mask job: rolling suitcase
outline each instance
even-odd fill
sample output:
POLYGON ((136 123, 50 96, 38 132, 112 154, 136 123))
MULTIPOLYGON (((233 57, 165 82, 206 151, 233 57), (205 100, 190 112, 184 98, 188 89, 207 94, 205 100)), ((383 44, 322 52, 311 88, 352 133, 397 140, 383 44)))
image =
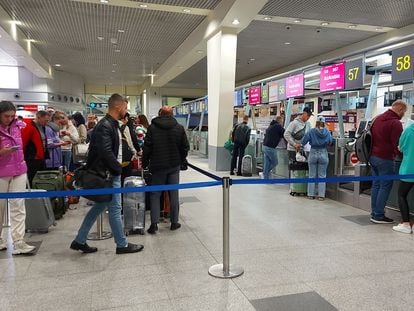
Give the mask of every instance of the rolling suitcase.
MULTIPOLYGON (((308 176, 308 163, 306 162, 299 162, 296 161, 289 163, 289 177, 293 179, 303 178, 307 178, 308 176)), ((297 195, 303 195, 303 196, 307 194, 307 183, 293 183, 291 184, 290 185, 290 195, 294 196, 297 195)))
MULTIPOLYGON (((124 229, 126 234, 145 234, 145 210, 146 212, 145 203, 145 192, 135 192, 133 193, 125 193, 123 196, 123 211, 124 229)), ((124 179, 124 188, 133 187, 141 187, 146 185, 145 180, 141 177, 131 176, 124 179)))
POLYGON ((252 157, 249 155, 245 155, 242 159, 242 165, 241 170, 242 176, 249 177, 251 177, 253 173, 253 166, 252 157))
MULTIPOLYGON (((60 191, 64 190, 64 180, 63 171, 57 170, 52 170, 48 171, 38 171, 35 176, 32 182, 32 189, 41 189, 49 191, 60 191)), ((59 219, 62 218, 66 211, 66 202, 65 198, 61 197, 54 197, 56 198, 51 198, 55 219, 59 219)))
MULTIPOLYGON (((31 198, 25 199, 26 217, 25 222, 26 230, 27 232, 46 233, 48 232, 50 226, 55 225, 55 218, 50 198, 31 198)), ((37 190, 30 190, 33 192, 46 192, 46 190, 35 189, 37 190)))

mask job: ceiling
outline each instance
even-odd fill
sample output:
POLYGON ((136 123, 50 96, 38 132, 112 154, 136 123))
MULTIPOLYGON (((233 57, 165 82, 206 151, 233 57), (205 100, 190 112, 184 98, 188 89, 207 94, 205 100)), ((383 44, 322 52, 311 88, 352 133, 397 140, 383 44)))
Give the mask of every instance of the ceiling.
MULTIPOLYGON (((0 0, 0 5, 9 15, 23 23, 19 28, 30 38, 41 53, 52 65, 61 64, 60 70, 81 75, 88 84, 141 84, 164 63, 185 40, 207 17, 204 13, 184 14, 181 8, 190 8, 204 10, 214 10, 223 1, 219 0, 110 0, 114 3, 134 3, 135 7, 124 5, 111 5, 101 4, 94 0, 0 0), (143 3, 158 5, 157 9, 142 9, 137 6, 143 3), (168 11, 168 6, 177 7, 175 11, 168 11)), ((414 0, 269 0, 254 21, 238 35, 236 81, 242 81, 325 53, 363 40, 378 35, 376 31, 365 31, 358 29, 358 25, 368 25, 399 28, 414 23, 414 0), (303 24, 290 23, 290 30, 286 29, 286 23, 280 21, 284 18, 292 18, 303 19, 303 24), (356 29, 345 29, 334 28, 333 21, 356 25, 356 29), (332 22, 329 27, 318 26, 323 21, 332 22), (305 25, 305 19, 314 21, 313 25, 305 25), (263 21, 263 16, 272 17, 272 20, 263 21)), ((166 87, 195 88, 207 88, 206 58, 205 58, 168 83, 166 87)))

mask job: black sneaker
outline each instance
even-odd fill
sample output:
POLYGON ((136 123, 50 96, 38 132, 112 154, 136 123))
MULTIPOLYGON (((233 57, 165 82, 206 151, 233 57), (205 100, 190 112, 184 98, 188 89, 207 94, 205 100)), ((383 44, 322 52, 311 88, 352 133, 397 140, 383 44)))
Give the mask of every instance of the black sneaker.
POLYGON ((394 220, 389 218, 385 216, 381 218, 373 217, 371 217, 370 221, 377 224, 390 224, 394 223, 394 220))
POLYGON ((156 223, 153 224, 152 223, 147 231, 149 234, 155 234, 156 232, 157 230, 158 232, 158 227, 156 223))
POLYGON ((231 170, 230 175, 235 175, 234 171, 232 171, 231 170))
POLYGON ((181 224, 177 222, 178 223, 172 223, 170 227, 170 230, 174 231, 175 230, 179 229, 181 226, 181 224))
POLYGON ((237 172, 237 176, 242 176, 242 173, 237 172))
POLYGON ((90 247, 87 243, 83 244, 79 243, 74 240, 73 240, 70 246, 70 248, 74 250, 81 251, 84 253, 92 253, 97 252, 98 249, 95 247, 90 247))
POLYGON ((123 254, 134 253, 139 252, 143 250, 144 246, 140 244, 136 244, 128 243, 129 244, 125 247, 117 247, 116 250, 116 254, 123 254))

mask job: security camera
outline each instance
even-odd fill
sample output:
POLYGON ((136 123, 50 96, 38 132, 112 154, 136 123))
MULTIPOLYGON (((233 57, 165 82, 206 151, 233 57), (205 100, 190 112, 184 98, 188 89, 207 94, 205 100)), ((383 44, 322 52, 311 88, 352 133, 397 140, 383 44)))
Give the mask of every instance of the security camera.
POLYGON ((316 31, 318 33, 322 32, 321 31, 321 29, 317 28, 316 31))
POLYGON ((20 98, 20 94, 19 93, 15 93, 14 96, 15 99, 19 99, 20 98))
POLYGON ((291 28, 291 24, 290 26, 289 24, 285 26, 286 30, 290 30, 291 28))

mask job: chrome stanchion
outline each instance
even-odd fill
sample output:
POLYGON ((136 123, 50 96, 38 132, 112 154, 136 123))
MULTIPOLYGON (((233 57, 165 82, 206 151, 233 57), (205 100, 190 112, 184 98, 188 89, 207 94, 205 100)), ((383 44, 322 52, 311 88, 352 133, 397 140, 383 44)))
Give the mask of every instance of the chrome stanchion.
POLYGON ((95 232, 90 233, 87 238, 89 240, 103 240, 108 239, 112 237, 112 233, 103 230, 103 214, 105 213, 101 213, 98 217, 96 222, 97 226, 97 231, 95 232))
POLYGON ((209 268, 209 274, 214 277, 227 279, 228 278, 234 278, 239 276, 243 274, 244 272, 243 268, 232 265, 230 265, 230 236, 229 213, 229 207, 230 195, 229 197, 230 189, 230 177, 224 177, 223 180, 223 264, 218 264, 214 265, 209 268))
POLYGON ((4 210, 3 227, 4 228, 9 228, 11 226, 10 219, 10 212, 9 199, 6 199, 6 208, 4 210))

